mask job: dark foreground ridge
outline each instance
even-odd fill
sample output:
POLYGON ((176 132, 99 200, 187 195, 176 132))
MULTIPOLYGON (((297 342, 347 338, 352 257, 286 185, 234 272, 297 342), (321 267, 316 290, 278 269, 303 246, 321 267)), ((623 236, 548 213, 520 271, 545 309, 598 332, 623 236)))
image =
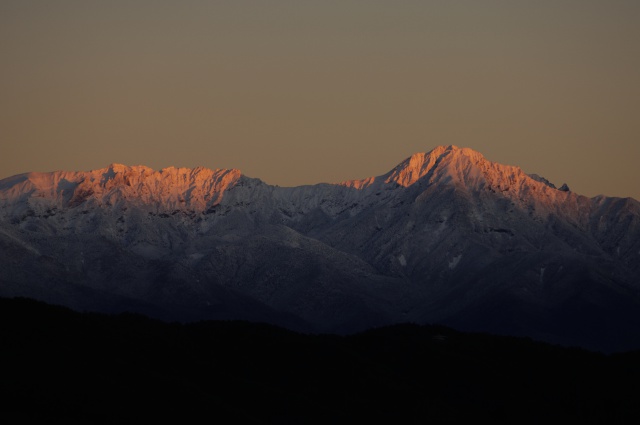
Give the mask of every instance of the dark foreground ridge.
POLYGON ((640 352, 609 355, 535 342, 530 339, 463 333, 439 326, 396 325, 347 336, 301 334, 268 325, 236 321, 211 321, 189 324, 166 323, 131 314, 113 316, 78 312, 30 300, 0 298, 0 331, 3 374, 0 383, 3 417, 24 422, 109 423, 162 420, 199 422, 232 421, 236 423, 330 423, 372 419, 386 423, 435 423, 486 419, 495 422, 524 423, 570 420, 576 423, 620 423, 640 418, 640 352))

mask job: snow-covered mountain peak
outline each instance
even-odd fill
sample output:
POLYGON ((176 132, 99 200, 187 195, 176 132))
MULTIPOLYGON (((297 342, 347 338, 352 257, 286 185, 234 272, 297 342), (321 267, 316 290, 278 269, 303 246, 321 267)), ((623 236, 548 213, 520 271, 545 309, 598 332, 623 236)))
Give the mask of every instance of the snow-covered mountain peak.
POLYGON ((447 146, 439 146, 426 153, 416 153, 403 161, 386 175, 386 182, 389 183, 393 182, 404 187, 410 186, 428 175, 434 178, 440 176, 446 175, 450 177, 458 177, 452 180, 458 180, 468 174, 470 169, 487 162, 482 154, 469 148, 460 148, 453 145, 447 146))
POLYGON ((343 182, 338 185, 320 185, 283 189, 262 183, 254 184, 237 169, 180 168, 169 167, 156 171, 143 165, 131 166, 115 163, 101 169, 82 172, 29 173, 0 180, 0 205, 9 216, 26 211, 46 211, 51 208, 103 207, 110 208, 137 206, 154 213, 172 213, 176 211, 205 212, 221 203, 224 196, 229 205, 257 205, 269 200, 288 213, 309 212, 313 206, 323 205, 323 210, 331 215, 340 213, 347 208, 353 214, 370 204, 392 196, 400 196, 400 191, 381 191, 381 189, 407 188, 419 182, 425 189, 453 187, 474 196, 494 196, 507 197, 518 203, 550 205, 574 195, 569 192, 557 190, 542 179, 528 176, 518 167, 503 165, 489 161, 476 150, 449 145, 437 147, 428 152, 413 154, 384 175, 343 182), (227 195, 227 191, 237 185, 239 189, 227 195), (23 205, 18 208, 5 208, 11 205, 23 205))
POLYGON ((537 209, 541 214, 561 208, 567 198, 577 196, 563 187, 561 191, 544 179, 536 175, 528 176, 520 167, 501 164, 487 160, 482 154, 472 149, 449 146, 439 146, 426 153, 416 153, 403 161, 388 173, 377 179, 383 179, 384 183, 408 187, 418 183, 425 187, 454 187, 473 196, 495 196, 504 197, 519 205, 527 205, 537 209))
POLYGON ((58 171, 47 173, 29 173, 11 177, 0 182, 0 205, 27 203, 36 209, 55 207, 102 206, 112 206, 127 202, 149 206, 153 209, 166 210, 184 209, 203 210, 220 202, 225 191, 234 186, 241 177, 240 171, 236 169, 179 168, 171 167, 157 171, 145 166, 129 166, 111 163, 108 167, 91 171, 75 172, 58 171))
POLYGON ((542 178, 527 176, 520 168, 491 162, 472 149, 441 145, 428 152, 411 155, 386 174, 339 185, 322 184, 280 188, 242 175, 238 170, 170 167, 155 171, 147 167, 113 164, 98 170, 79 172, 27 173, 0 181, 0 296, 32 296, 81 308, 136 309, 174 320, 200 320, 210 318, 287 317, 317 326, 319 331, 340 329, 349 330, 398 321, 465 323, 474 327, 488 310, 488 324, 532 323, 539 317, 543 336, 549 333, 548 323, 561 316, 573 323, 593 323, 591 319, 620 309, 620 320, 602 333, 603 338, 627 325, 637 345, 640 256, 640 204, 635 200, 601 197, 590 199, 555 188, 542 178))
POLYGON ((460 162, 462 158, 470 159, 475 161, 484 160, 484 157, 480 153, 468 148, 460 148, 454 145, 445 146, 443 145, 435 148, 428 152, 422 152, 416 153, 407 158, 383 176, 371 177, 364 179, 343 181, 341 185, 353 188, 360 189, 367 188, 375 184, 393 184, 408 187, 420 180, 431 172, 445 159, 445 163, 450 164, 452 160, 460 162))

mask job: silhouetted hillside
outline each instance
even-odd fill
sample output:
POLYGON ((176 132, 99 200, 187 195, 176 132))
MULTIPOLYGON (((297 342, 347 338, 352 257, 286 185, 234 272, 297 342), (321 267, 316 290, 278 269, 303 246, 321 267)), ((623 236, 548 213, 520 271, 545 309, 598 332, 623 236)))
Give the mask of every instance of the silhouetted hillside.
POLYGON ((82 313, 25 299, 0 299, 0 334, 3 371, 0 387, 4 418, 72 423, 115 423, 162 420, 188 420, 192 422, 239 421, 246 423, 321 423, 373 419, 389 423, 426 423, 483 419, 513 423, 569 420, 584 423, 618 423, 640 417, 640 353, 608 355, 554 346, 525 339, 458 332, 444 327, 408 325, 385 327, 350 336, 300 334, 268 325, 244 322, 203 322, 191 324, 170 324, 131 314, 112 316, 82 313))

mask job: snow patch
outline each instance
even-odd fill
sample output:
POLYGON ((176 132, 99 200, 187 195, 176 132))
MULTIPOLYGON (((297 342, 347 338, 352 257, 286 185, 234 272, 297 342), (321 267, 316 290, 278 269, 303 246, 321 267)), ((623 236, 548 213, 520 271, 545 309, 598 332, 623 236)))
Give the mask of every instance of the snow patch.
POLYGON ((403 267, 407 265, 406 259, 402 253, 399 257, 398 255, 398 260, 403 267))
POLYGON ((459 263, 462 257, 462 254, 459 254, 459 255, 455 257, 448 263, 449 269, 453 270, 459 263))

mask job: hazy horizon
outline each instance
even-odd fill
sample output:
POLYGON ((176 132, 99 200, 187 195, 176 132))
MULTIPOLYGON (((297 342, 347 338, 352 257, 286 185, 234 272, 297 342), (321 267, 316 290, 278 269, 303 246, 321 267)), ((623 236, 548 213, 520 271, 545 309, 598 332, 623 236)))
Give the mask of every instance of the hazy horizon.
POLYGON ((640 198, 640 121, 637 117, 640 102, 640 3, 632 1, 458 1, 272 1, 240 0, 232 2, 182 1, 4 1, 0 3, 0 53, 4 59, 0 79, 0 179, 28 171, 83 170, 102 168, 113 162, 154 168, 179 167, 236 168, 267 183, 288 186, 355 179, 384 174, 412 153, 427 152, 439 145, 455 145, 480 151, 488 160, 519 167, 586 196, 604 195, 640 198))

